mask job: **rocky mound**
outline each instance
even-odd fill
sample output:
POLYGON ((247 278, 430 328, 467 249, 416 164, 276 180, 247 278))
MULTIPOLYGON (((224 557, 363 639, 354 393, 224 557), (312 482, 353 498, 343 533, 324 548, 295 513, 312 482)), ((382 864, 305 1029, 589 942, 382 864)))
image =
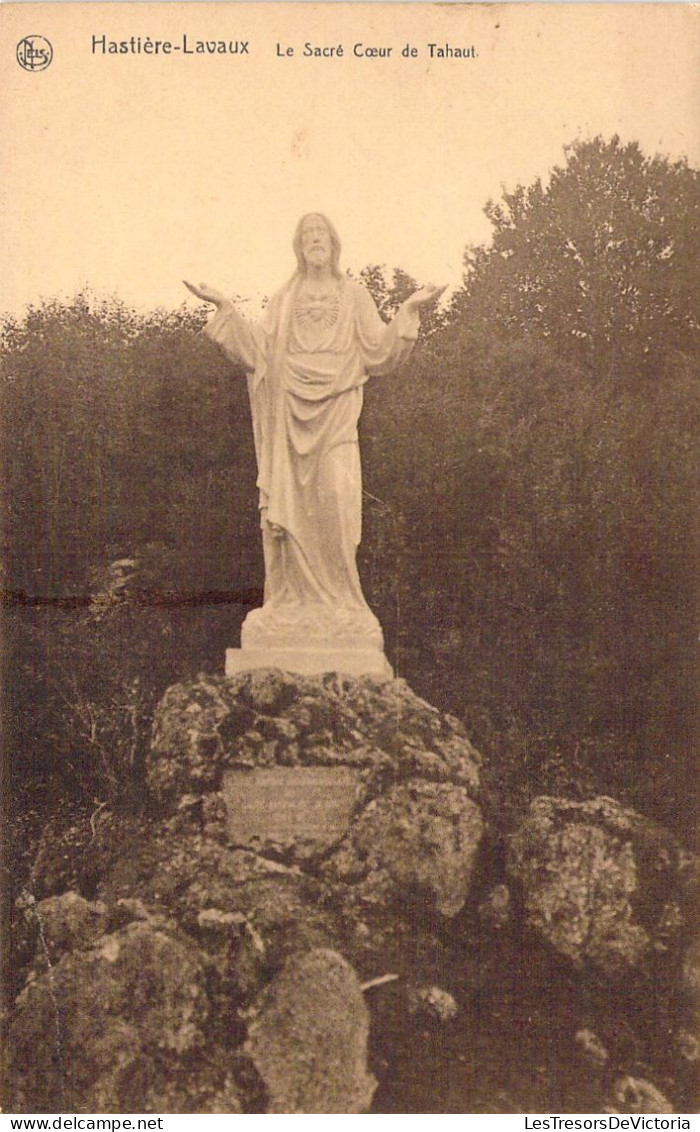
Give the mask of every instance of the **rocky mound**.
POLYGON ((561 1111, 671 1111, 674 1103, 689 1106, 688 1076, 696 1059, 697 947, 692 948, 691 863, 668 832, 610 799, 538 798, 503 846, 489 832, 479 788, 479 760, 460 723, 423 702, 403 683, 329 676, 300 678, 269 670, 227 679, 207 676, 170 688, 158 708, 147 766, 149 805, 141 816, 116 815, 103 808, 66 828, 48 830, 17 912, 16 943, 25 978, 9 1022, 9 1111, 329 1113, 382 1112, 541 1112, 553 1104, 561 1111), (239 819, 254 780, 270 814, 284 806, 294 771, 314 788, 335 767, 328 789, 346 795, 335 819, 320 837, 265 831, 239 819))
POLYGON ((468 741, 464 727, 456 718, 444 715, 415 695, 404 681, 382 682, 368 677, 356 679, 334 674, 318 677, 298 677, 276 670, 257 670, 229 678, 200 676, 195 683, 170 687, 157 710, 148 768, 148 783, 151 794, 166 807, 186 793, 218 790, 224 769, 234 767, 305 766, 353 766, 367 771, 368 790, 411 778, 462 785, 474 795, 478 792, 480 757, 468 741))
POLYGON ((30 959, 27 984, 18 999, 10 1028, 12 1103, 19 1111, 240 1111, 342 1113, 367 1111, 375 1085, 367 1069, 368 1015, 352 964, 374 975, 379 936, 364 922, 390 905, 409 933, 416 907, 447 919, 456 915, 467 901, 486 827, 477 800, 479 759, 460 724, 417 698, 404 683, 339 677, 301 678, 269 670, 228 679, 208 677, 169 689, 157 711, 146 773, 153 815, 115 823, 106 813, 83 840, 78 829, 67 834, 59 866, 51 853, 39 853, 31 888, 45 899, 24 898, 24 951, 30 959), (222 791, 226 773, 296 767, 349 767, 358 773, 345 824, 330 842, 281 844, 265 838, 241 845, 231 828, 231 796, 222 791), (67 884, 89 889, 90 901, 73 891, 58 895, 67 884))

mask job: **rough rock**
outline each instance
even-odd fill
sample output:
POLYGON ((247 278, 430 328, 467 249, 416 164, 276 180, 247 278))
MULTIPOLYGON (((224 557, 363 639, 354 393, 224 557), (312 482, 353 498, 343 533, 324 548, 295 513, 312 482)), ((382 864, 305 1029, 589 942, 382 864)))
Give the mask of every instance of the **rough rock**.
POLYGON ((366 1069, 369 1017, 355 971, 341 956, 330 950, 321 949, 292 957, 265 993, 256 1018, 251 1024, 245 1050, 263 1080, 268 1096, 266 1112, 292 1114, 355 1114, 368 1112, 376 1083, 366 1069))
POLYGON ((356 679, 334 675, 300 677, 273 670, 262 670, 225 678, 200 675, 197 681, 169 688, 155 714, 153 741, 146 765, 150 793, 163 805, 175 804, 183 795, 218 790, 224 768, 235 766, 345 765, 365 768, 382 782, 417 777, 463 785, 474 795, 478 791, 480 757, 470 744, 461 722, 440 712, 415 695, 403 680, 385 682, 366 677, 356 679))
POLYGON ((193 945, 137 922, 116 933, 102 936, 96 947, 66 955, 46 973, 27 984, 19 996, 9 1032, 10 1074, 17 1111, 34 1112, 68 1111, 87 1112, 157 1111, 160 1106, 153 1099, 172 1086, 174 1060, 194 1057, 205 1045, 204 1028, 209 1014, 204 971, 193 945))
POLYGON ((61 895, 72 890, 91 899, 95 891, 97 879, 125 852, 132 837, 140 834, 138 820, 123 814, 117 814, 105 808, 95 813, 87 811, 72 815, 70 821, 60 807, 57 813, 48 819, 38 845, 28 884, 32 896, 38 901, 54 895, 61 895))
POLYGON ((73 890, 60 895, 37 902, 28 892, 17 902, 23 912, 27 929, 35 941, 36 957, 40 968, 57 962, 62 955, 73 950, 88 947, 106 930, 108 911, 104 903, 88 901, 73 890))
POLYGON ((644 1079, 625 1076, 617 1079, 613 1084, 607 1104, 603 1109, 604 1113, 617 1114, 670 1114, 674 1111, 673 1107, 661 1091, 652 1084, 644 1079))
POLYGON ((251 1000, 294 951, 336 945, 338 934, 338 914, 326 906, 327 891, 316 877, 248 850, 231 848, 213 836, 202 815, 180 814, 152 825, 128 859, 106 877, 100 889, 103 900, 118 912, 135 906, 133 893, 147 910, 149 923, 166 917, 192 937, 218 971, 222 982, 216 1005, 228 1013, 251 1000))
POLYGON ((242 913, 224 912, 216 908, 206 908, 197 915, 197 925, 206 931, 219 932, 229 935, 232 928, 237 929, 246 923, 246 918, 242 913))
POLYGON ((512 915, 512 904, 509 890, 505 884, 498 884, 490 891, 485 899, 478 905, 478 915, 479 921, 485 929, 500 933, 510 926, 512 915))
POLYGON ((679 992, 680 1006, 680 1025, 676 1040, 676 1045, 680 1058, 688 1065, 696 1064, 700 1056, 700 937, 696 936, 684 950, 680 966, 679 992))
POLYGON ((688 1001, 690 1006, 696 1013, 698 1022, 700 1023, 700 935, 689 944, 684 953, 681 966, 681 991, 688 1001))
POLYGON ((213 679, 201 678, 196 684, 174 685, 167 690, 157 710, 152 743, 147 761, 147 781, 152 794, 161 801, 171 798, 178 798, 189 792, 199 793, 216 789, 220 781, 224 750, 219 728, 225 719, 244 730, 254 716, 252 709, 228 696, 226 687, 213 679))
POLYGON ((700 1059, 700 1041, 695 1033, 684 1027, 680 1027, 675 1037, 675 1044, 678 1055, 683 1061, 690 1065, 695 1065, 700 1059))
POLYGON ((409 1006, 413 1014, 417 1015, 434 1024, 446 1026, 456 1018, 458 1011, 458 1006, 453 995, 437 986, 417 988, 409 997, 409 1006))
POLYGON ((584 1064, 594 1069, 602 1069, 607 1063, 609 1059, 609 1053, 596 1033, 588 1028, 582 1028, 577 1031, 574 1038, 574 1042, 577 1053, 584 1064))
POLYGON ((357 818, 347 839, 324 867, 323 875, 332 880, 361 884, 359 890, 367 901, 398 899, 408 903, 420 898, 427 909, 433 909, 450 918, 462 909, 469 893, 475 869, 477 855, 485 827, 479 807, 470 799, 465 787, 415 779, 403 785, 396 785, 370 803, 357 818))
POLYGON ((521 890, 527 925, 576 966, 591 965, 610 978, 624 979, 633 971, 648 972, 652 964, 677 951, 688 921, 684 855, 672 836, 655 823, 605 796, 581 803, 559 798, 539 797, 532 803, 529 813, 509 841, 508 874, 521 890))

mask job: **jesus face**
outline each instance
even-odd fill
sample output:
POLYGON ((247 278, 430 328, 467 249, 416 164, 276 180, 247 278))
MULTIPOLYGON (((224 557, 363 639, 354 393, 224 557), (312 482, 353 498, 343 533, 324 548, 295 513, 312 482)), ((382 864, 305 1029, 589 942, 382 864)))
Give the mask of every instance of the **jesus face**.
POLYGON ((312 214, 305 218, 302 226, 301 237, 301 249, 307 267, 321 268, 327 266, 331 263, 332 251, 332 243, 330 233, 324 218, 318 215, 312 214))

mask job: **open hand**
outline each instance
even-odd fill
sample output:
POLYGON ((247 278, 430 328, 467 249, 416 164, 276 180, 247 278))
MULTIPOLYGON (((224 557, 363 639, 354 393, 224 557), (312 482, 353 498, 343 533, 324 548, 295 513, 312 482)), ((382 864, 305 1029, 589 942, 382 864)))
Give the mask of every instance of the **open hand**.
POLYGON ((410 311, 414 311, 418 310, 425 305, 437 299, 443 294, 446 289, 446 285, 442 286, 427 285, 412 294, 406 301, 404 305, 410 311))
POLYGON ((203 301, 211 303, 218 307, 226 302, 226 297, 220 292, 204 283, 200 283, 198 286, 183 279, 183 281, 188 290, 203 301))

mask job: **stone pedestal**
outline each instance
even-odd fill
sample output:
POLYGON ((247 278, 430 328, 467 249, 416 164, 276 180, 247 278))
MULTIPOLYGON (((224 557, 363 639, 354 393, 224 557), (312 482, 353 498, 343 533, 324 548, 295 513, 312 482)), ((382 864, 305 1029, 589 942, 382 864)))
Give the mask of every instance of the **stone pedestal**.
POLYGON ((304 675, 315 675, 332 672, 355 676, 369 675, 389 680, 393 679, 393 672, 384 653, 382 630, 377 619, 367 606, 354 609, 337 609, 327 605, 313 604, 297 606, 290 603, 264 607, 251 612, 243 623, 241 634, 241 649, 227 649, 225 672, 228 677, 252 669, 273 667, 304 675))
POLYGON ((334 672, 354 676, 368 675, 387 680, 393 679, 393 671, 382 650, 369 648, 345 649, 330 647, 297 647, 274 648, 231 648, 226 650, 225 675, 232 676, 243 671, 262 668, 278 668, 284 671, 306 675, 316 675, 328 672, 334 672))

